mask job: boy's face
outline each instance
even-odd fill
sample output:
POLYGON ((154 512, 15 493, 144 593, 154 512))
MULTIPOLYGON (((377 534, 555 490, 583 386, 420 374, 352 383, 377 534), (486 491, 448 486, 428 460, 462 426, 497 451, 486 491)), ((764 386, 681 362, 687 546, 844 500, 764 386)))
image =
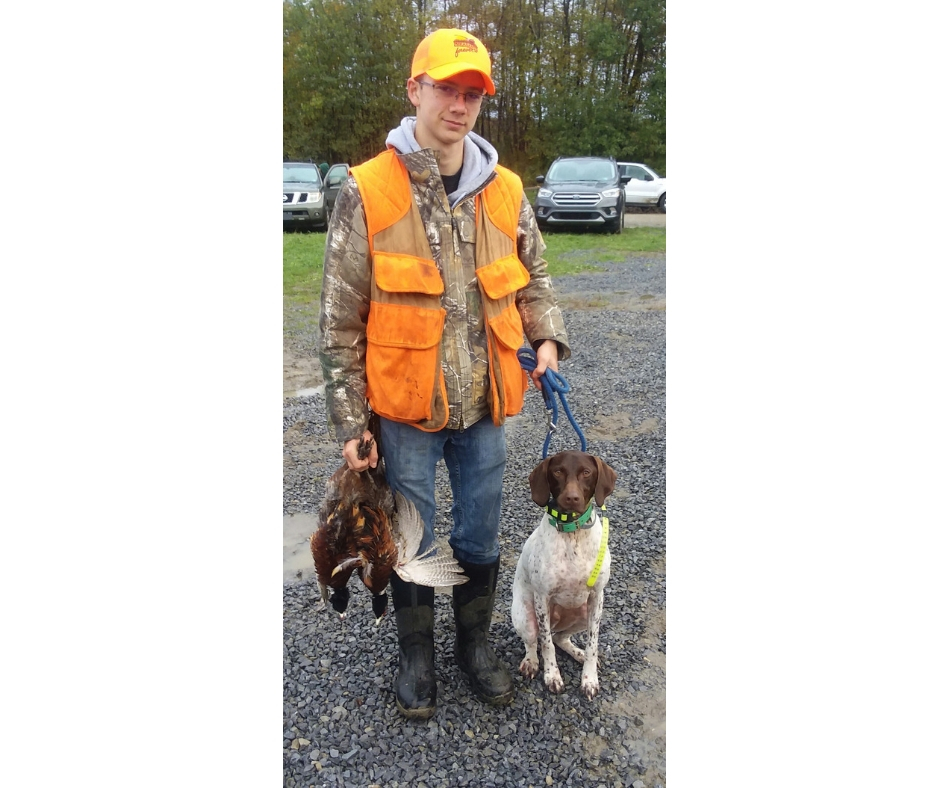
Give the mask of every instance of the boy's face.
POLYGON ((416 139, 422 146, 434 149, 444 149, 459 144, 472 129, 479 114, 482 104, 468 105, 463 94, 448 100, 431 86, 437 84, 450 86, 462 94, 466 92, 485 94, 484 79, 478 71, 466 71, 449 79, 438 82, 432 79, 426 74, 408 80, 407 86, 409 98, 416 109, 416 139))

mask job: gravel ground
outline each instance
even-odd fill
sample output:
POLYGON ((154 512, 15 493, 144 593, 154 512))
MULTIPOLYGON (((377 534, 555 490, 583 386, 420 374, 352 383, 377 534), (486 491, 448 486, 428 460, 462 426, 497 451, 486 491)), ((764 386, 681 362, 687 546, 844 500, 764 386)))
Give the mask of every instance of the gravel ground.
MULTIPOLYGON (((396 710, 392 683, 398 659, 393 616, 376 629, 370 612, 368 593, 354 577, 347 620, 342 624, 331 609, 317 610, 317 583, 309 578, 284 584, 284 786, 540 786, 665 787, 665 255, 645 255, 602 265, 605 270, 556 278, 574 354, 561 368, 572 389, 567 399, 592 451, 618 471, 617 489, 607 502, 613 562, 600 634, 600 695, 588 702, 579 691, 580 666, 559 650, 558 660, 566 688, 560 696, 549 693, 539 677, 529 683, 516 672, 524 651, 510 618, 513 573, 521 546, 542 515, 529 496, 527 476, 540 459, 546 432, 546 411, 540 394, 530 387, 523 413, 507 423, 509 449, 501 526, 502 568, 490 641, 516 677, 516 698, 510 706, 495 710, 477 701, 453 660, 453 613, 446 593, 436 595, 437 713, 430 721, 405 721, 396 710)), ((327 478, 339 462, 339 451, 328 435, 321 395, 284 399, 284 514, 315 513, 327 478)), ((447 536, 450 496, 442 464, 439 469, 437 533, 447 536)), ((579 439, 563 416, 548 451, 579 447, 579 439)), ((315 348, 315 327, 290 339, 292 354, 302 356, 315 348)))

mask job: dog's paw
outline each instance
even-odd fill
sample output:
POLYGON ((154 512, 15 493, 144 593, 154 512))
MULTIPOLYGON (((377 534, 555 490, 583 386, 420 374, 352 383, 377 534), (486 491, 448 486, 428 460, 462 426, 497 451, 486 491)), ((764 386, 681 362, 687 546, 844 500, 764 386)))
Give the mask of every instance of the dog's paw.
POLYGON ((554 672, 545 674, 544 679, 545 685, 552 693, 557 694, 561 693, 564 688, 564 683, 560 673, 557 669, 554 672))
POLYGON ((530 679, 534 678, 538 672, 538 664, 537 660, 533 661, 527 657, 522 660, 519 667, 519 671, 525 678, 530 679))
POLYGON ((582 677, 581 690, 585 697, 589 700, 593 700, 597 695, 599 691, 599 683, 597 677, 582 677))

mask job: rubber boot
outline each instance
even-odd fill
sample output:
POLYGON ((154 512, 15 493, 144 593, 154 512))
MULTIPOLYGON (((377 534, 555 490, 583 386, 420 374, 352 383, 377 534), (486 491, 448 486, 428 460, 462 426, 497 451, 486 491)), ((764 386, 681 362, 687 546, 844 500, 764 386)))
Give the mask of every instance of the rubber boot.
POLYGON ((499 564, 498 558, 494 563, 482 565, 459 561, 470 581, 453 587, 453 603, 456 628, 455 655, 458 666, 468 674, 472 691, 475 695, 486 703, 496 706, 506 705, 512 701, 514 694, 513 677, 492 650, 488 641, 488 634, 491 622, 499 564))
POLYGON ((437 689, 434 668, 434 588, 403 581, 393 572, 390 579, 399 645, 399 671, 395 681, 397 708, 407 718, 428 719, 435 713, 437 689))

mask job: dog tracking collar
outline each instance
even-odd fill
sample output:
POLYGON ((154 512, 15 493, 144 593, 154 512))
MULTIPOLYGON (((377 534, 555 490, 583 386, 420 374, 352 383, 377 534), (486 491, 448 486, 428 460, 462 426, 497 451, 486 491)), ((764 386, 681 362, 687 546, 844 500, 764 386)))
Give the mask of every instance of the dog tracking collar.
POLYGON ((592 501, 582 515, 578 516, 571 512, 565 512, 558 509, 556 503, 553 498, 545 508, 549 518, 549 522, 557 531, 568 533, 573 532, 579 529, 586 529, 592 527, 595 521, 594 514, 594 502, 592 501))

